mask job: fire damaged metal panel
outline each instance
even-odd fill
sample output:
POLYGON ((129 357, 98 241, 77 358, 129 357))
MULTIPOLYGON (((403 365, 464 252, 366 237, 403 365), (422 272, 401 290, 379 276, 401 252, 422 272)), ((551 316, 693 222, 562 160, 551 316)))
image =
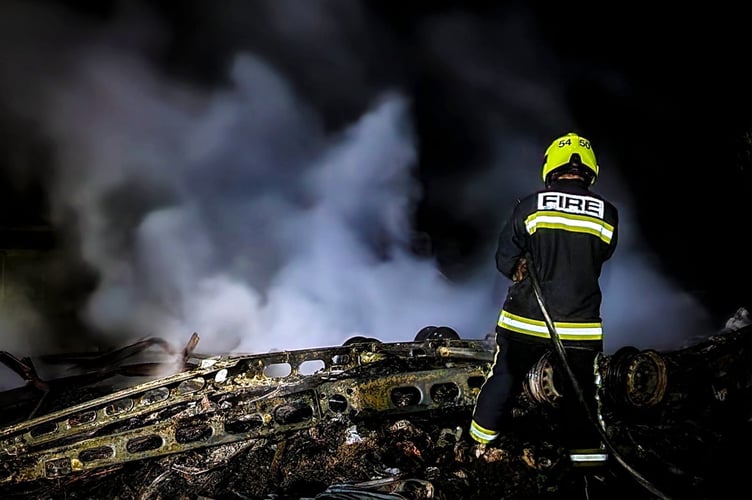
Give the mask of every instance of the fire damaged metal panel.
MULTIPOLYGON (((398 414, 439 409, 454 406, 468 406, 474 403, 475 395, 470 384, 472 380, 485 375, 478 367, 463 367, 459 368, 445 368, 387 375, 374 380, 347 379, 327 384, 323 389, 326 400, 345 401, 353 416, 365 416, 375 414, 398 414), (447 394, 454 394, 453 397, 441 397, 441 386, 452 387, 443 391, 447 394)), ((335 407, 337 413, 341 413, 340 409, 335 407)))

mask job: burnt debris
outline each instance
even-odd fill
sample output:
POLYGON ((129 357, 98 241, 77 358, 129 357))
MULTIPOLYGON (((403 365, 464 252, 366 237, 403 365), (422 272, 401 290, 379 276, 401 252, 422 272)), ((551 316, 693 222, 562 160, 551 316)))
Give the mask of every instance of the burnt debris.
POLYGON ((573 467, 558 435, 562 374, 550 354, 532 368, 515 412, 518 424, 489 446, 475 444, 466 433, 476 395, 493 360, 495 345, 491 339, 465 340, 446 327, 425 327, 412 342, 384 343, 369 337, 351 338, 341 346, 250 355, 199 355, 194 352, 199 337, 194 335, 183 350, 153 339, 96 358, 78 355, 48 361, 76 363, 81 373, 51 380, 40 379, 31 360, 3 353, 2 361, 27 381, 24 387, 0 393, 2 427, 0 431, 0 488, 3 498, 101 498, 106 497, 152 499, 173 498, 317 499, 595 498, 654 498, 655 494, 635 477, 634 470, 667 498, 717 498, 741 485, 745 465, 732 459, 750 445, 752 366, 752 325, 735 322, 717 334, 675 351, 661 352, 624 347, 612 355, 599 357, 594 368, 599 410, 597 420, 608 436, 607 461, 589 468, 573 467), (148 352, 158 359, 147 362, 136 359, 148 352))

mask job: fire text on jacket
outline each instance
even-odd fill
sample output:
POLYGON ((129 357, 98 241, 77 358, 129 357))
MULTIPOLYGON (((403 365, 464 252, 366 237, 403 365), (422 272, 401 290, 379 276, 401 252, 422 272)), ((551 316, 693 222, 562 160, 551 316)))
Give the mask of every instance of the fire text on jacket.
POLYGON ((538 195, 538 210, 554 210, 577 214, 593 216, 603 219, 605 202, 596 198, 586 196, 557 192, 545 192, 538 195))

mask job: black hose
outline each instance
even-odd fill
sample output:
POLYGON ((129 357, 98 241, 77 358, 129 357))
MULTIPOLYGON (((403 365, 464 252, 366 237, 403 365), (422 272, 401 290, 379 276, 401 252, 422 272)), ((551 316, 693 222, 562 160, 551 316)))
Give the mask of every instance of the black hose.
POLYGON ((531 255, 526 253, 527 269, 531 277, 535 296, 541 310, 555 350, 571 382, 578 399, 583 406, 590 422, 595 426, 603 442, 614 457, 642 486, 659 498, 669 500, 669 497, 660 491, 637 471, 624 461, 611 442, 604 429, 600 426, 586 401, 575 376, 567 360, 567 355, 551 318, 545 306, 539 280, 531 255))

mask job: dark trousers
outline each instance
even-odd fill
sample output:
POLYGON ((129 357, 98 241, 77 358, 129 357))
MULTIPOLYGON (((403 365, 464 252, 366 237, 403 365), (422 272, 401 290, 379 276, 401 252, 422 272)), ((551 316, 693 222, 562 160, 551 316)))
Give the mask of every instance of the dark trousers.
MULTIPOLYGON (((531 368, 545 353, 554 350, 551 339, 528 338, 524 335, 497 327, 496 337, 497 347, 495 361, 477 397, 472 419, 483 428, 497 432, 507 432, 512 426, 512 408, 518 396, 523 389, 523 384, 531 368)), ((560 401, 558 410, 560 414, 562 429, 562 445, 571 448, 597 448, 600 444, 600 436, 579 399, 569 378, 559 361, 559 356, 555 353, 552 357, 555 373, 554 382, 557 389, 563 396, 560 401)), ((583 397, 592 416, 595 409, 595 392, 594 361, 601 348, 600 342, 586 347, 565 344, 567 362, 574 374, 583 397)))
POLYGON ((511 426, 511 410, 517 396, 523 389, 523 384, 528 372, 533 365, 550 347, 548 343, 523 338, 518 334, 510 334, 504 329, 497 327, 496 332, 496 341, 497 345, 495 360, 488 375, 477 396, 473 416, 473 420, 484 428, 498 432, 505 432, 511 426))

